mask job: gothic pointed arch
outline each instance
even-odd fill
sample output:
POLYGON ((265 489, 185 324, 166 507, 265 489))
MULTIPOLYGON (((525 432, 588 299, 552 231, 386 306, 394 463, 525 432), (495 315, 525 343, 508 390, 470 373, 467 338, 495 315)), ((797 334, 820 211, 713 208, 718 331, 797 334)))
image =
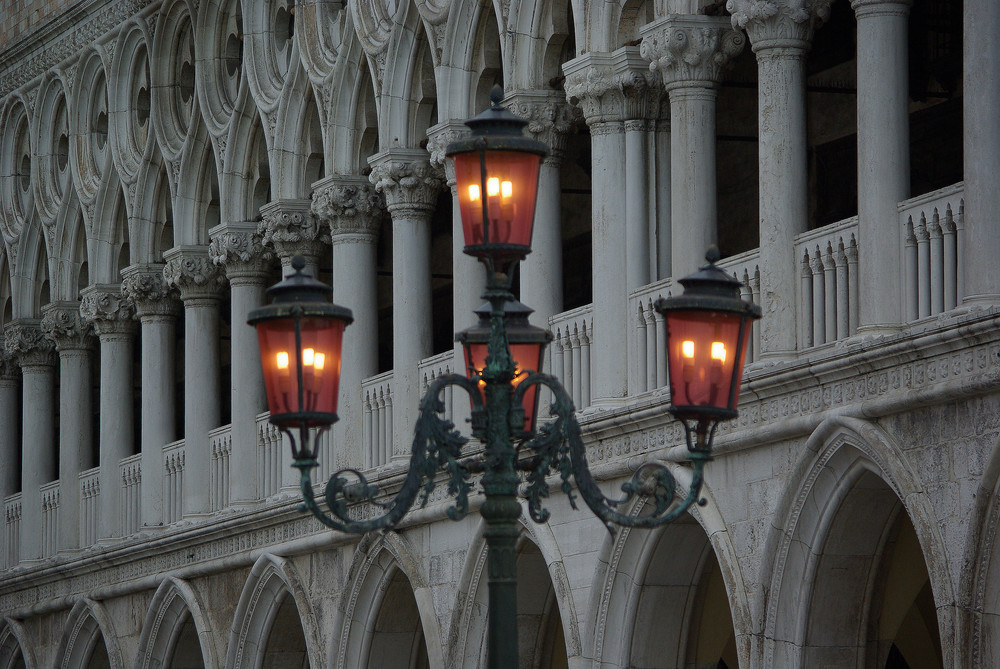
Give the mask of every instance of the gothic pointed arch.
POLYGON ((248 221, 259 220, 259 208, 274 199, 272 182, 271 155, 268 149, 268 139, 259 113, 250 96, 242 96, 240 107, 234 115, 227 136, 228 153, 221 184, 227 195, 223 202, 222 221, 248 221))
POLYGON ((165 165, 158 149, 154 145, 148 160, 144 162, 136 178, 135 189, 129 214, 129 227, 128 232, 132 251, 137 263, 162 262, 162 253, 173 245, 170 187, 165 165), (161 242, 166 228, 169 228, 170 246, 163 248, 161 242))
POLYGON ((966 602, 964 609, 969 613, 960 621, 962 628, 962 637, 956 638, 956 646, 968 649, 968 656, 959 659, 968 666, 977 669, 986 669, 994 664, 1000 649, 1000 645, 996 640, 1000 631, 1000 611, 997 606, 1000 601, 1000 556, 997 551, 1000 522, 1000 443, 994 443, 984 467, 976 497, 976 504, 969 522, 970 531, 965 549, 964 565, 975 565, 973 569, 963 570, 960 585, 962 599, 966 602))
POLYGON ((34 655, 33 647, 25 629, 22 624, 12 618, 4 617, 0 623, 0 669, 36 669, 37 665, 34 655))
MULTIPOLYGON (((0 227, 9 249, 17 249, 16 241, 21 233, 26 221, 34 212, 34 190, 31 185, 31 177, 33 156, 31 126, 32 122, 25 101, 15 94, 5 105, 0 123, 1 134, 0 139, 0 206, 0 227)), ((16 251, 12 260, 16 263, 16 251)))
POLYGON ((412 5, 412 0, 408 0, 398 14, 393 36, 386 47, 384 73, 380 95, 380 132, 383 150, 397 147, 410 148, 418 146, 426 137, 426 129, 437 122, 437 88, 435 68, 432 56, 432 45, 425 31, 418 12, 412 5))
POLYGON ((109 142, 115 167, 121 180, 129 193, 135 192, 137 179, 152 158, 155 146, 151 109, 152 89, 150 65, 151 38, 147 21, 137 18, 122 25, 110 71, 110 79, 117 84, 108 88, 110 127, 109 142))
POLYGON ((500 37, 506 33, 491 3, 454 3, 446 27, 445 52, 442 58, 441 88, 446 91, 460 93, 442 96, 438 116, 443 119, 465 119, 478 113, 489 105, 489 93, 495 83, 503 86, 511 67, 508 50, 500 37))
POLYGON ((380 149, 379 107, 380 103, 369 60, 363 51, 361 42, 352 31, 350 39, 345 41, 333 74, 330 97, 327 101, 326 115, 328 127, 326 137, 326 152, 329 165, 328 172, 348 175, 361 174, 368 169, 367 159, 380 149))
POLYGON ((204 125, 200 123, 196 131, 196 140, 191 142, 190 150, 185 152, 179 170, 179 177, 173 202, 175 229, 175 243, 180 244, 205 245, 209 239, 208 231, 221 221, 221 196, 219 186, 219 161, 204 125))
POLYGON ((218 663, 210 620, 206 613, 200 597, 195 589, 186 581, 173 577, 168 577, 160 584, 150 604, 141 630, 135 669, 149 669, 171 666, 175 655, 180 652, 192 653, 192 645, 196 644, 204 667, 218 667, 218 663))
POLYGON ((41 227, 34 215, 26 222, 24 229, 18 239, 16 256, 18 260, 14 267, 12 275, 15 300, 13 307, 14 318, 40 318, 40 308, 48 303, 50 295, 49 255, 41 227))
POLYGON ((229 669, 253 669, 262 665, 269 650, 276 621, 290 625, 293 630, 297 621, 302 640, 292 631, 288 636, 295 638, 277 639, 278 643, 292 641, 296 647, 284 651, 300 657, 313 667, 324 666, 321 636, 313 606, 296 568, 290 560, 270 554, 263 554, 254 564, 239 599, 229 640, 225 666, 229 669))
POLYGON ((79 599, 73 607, 67 620, 56 654, 57 661, 55 666, 59 669, 75 669, 85 666, 97 654, 105 653, 109 669, 125 669, 118 638, 113 625, 113 619, 101 603, 88 599, 79 599))
POLYGON ((324 125, 314 89, 302 67, 298 65, 289 77, 278 101, 271 149, 273 157, 272 181, 275 199, 309 199, 312 184, 325 176, 324 135, 324 125))

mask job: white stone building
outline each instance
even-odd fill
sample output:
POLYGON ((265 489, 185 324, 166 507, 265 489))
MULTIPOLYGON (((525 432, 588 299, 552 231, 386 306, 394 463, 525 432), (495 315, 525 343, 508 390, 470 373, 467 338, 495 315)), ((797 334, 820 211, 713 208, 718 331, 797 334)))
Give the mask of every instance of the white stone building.
MULTIPOLYGON (((555 334, 548 363, 573 393, 594 473, 610 496, 645 460, 661 460, 686 482, 682 432, 666 412, 663 324, 650 305, 695 267, 712 240, 765 315, 755 328, 738 420, 720 430, 705 489, 708 504, 665 530, 607 532, 586 508, 573 511, 556 485, 545 526, 525 520, 518 570, 522 667, 888 667, 996 667, 1000 662, 1000 556, 994 556, 1000 512, 1000 2, 993 0, 261 0, 28 0, 0 8, 0 318, 4 347, 0 360, 0 668, 484 667, 486 596, 481 518, 448 521, 442 490, 396 532, 360 538, 332 532, 301 512, 289 452, 266 419, 256 338, 244 321, 293 254, 302 254, 357 318, 346 334, 339 423, 323 446, 323 478, 345 465, 366 471, 390 494, 403 478, 419 394, 441 372, 460 371, 451 334, 471 324, 484 279, 464 254, 443 151, 500 82, 511 106, 554 151, 543 167, 532 254, 520 269, 519 296, 555 334)), ((448 410, 459 424, 469 411, 456 396, 448 410)))

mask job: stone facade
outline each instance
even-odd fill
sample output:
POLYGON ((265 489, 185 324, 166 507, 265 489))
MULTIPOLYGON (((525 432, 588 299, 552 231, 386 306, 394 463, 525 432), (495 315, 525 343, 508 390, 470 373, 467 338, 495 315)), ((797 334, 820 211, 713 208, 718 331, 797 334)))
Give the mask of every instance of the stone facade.
MULTIPOLYGON (((267 421, 256 336, 244 320, 298 253, 356 316, 345 336, 339 423, 319 443, 322 480, 343 466, 363 472, 387 502, 403 483, 419 396, 433 379, 464 369, 449 337, 440 342, 434 326, 450 318, 458 330, 481 300, 482 269, 463 255, 453 172, 442 154, 498 82, 531 133, 556 149, 541 168, 533 254, 518 275, 520 295, 554 334, 545 365, 574 398, 593 476, 610 499, 645 461, 669 466, 683 496, 691 479, 682 429, 668 414, 664 324, 651 303, 673 293, 713 240, 724 248, 722 264, 766 314, 752 334, 738 418, 718 429, 701 505, 665 529, 609 531, 553 481, 544 525, 524 517, 517 566, 520 666, 553 668, 994 667, 1000 632, 1000 275, 997 271, 1000 152, 1000 5, 992 0, 762 0, 631 2, 330 0, 8 2, 0 12, 0 559, 0 668, 485 667, 487 600, 481 494, 463 519, 452 522, 443 484, 395 530, 357 538, 328 530, 302 511, 287 440, 267 421), (840 194, 855 214, 827 225, 820 205, 840 194), (723 210, 760 223, 749 233, 717 215, 723 210)), ((467 432, 468 403, 457 393, 443 397, 446 417, 467 432)), ((639 499, 621 512, 643 514, 647 501, 639 499)))

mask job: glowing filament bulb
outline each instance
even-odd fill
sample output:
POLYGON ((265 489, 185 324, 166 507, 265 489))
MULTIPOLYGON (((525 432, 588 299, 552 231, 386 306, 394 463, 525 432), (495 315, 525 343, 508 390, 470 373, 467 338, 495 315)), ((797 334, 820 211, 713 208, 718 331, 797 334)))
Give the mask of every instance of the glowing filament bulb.
POLYGON ((504 199, 512 197, 513 186, 511 181, 503 181, 501 184, 501 195, 504 199))
POLYGON ((468 187, 470 201, 475 201, 479 200, 480 196, 480 186, 473 184, 468 187))
POLYGON ((325 354, 321 353, 315 353, 314 358, 314 364, 313 362, 314 369, 321 371, 325 365, 325 354))
POLYGON ((500 194, 501 188, 499 179, 495 177, 492 177, 487 180, 487 195, 493 197, 500 194))
POLYGON ((288 353, 283 351, 277 353, 276 358, 276 365, 279 370, 284 370, 288 369, 289 363, 289 357, 288 353))
POLYGON ((681 350, 682 354, 685 358, 692 359, 694 358, 694 350, 695 352, 694 342, 690 340, 684 340, 681 345, 681 350))
POLYGON ((302 353, 302 361, 305 366, 310 366, 314 365, 315 353, 314 349, 310 348, 305 348, 302 353))
POLYGON ((721 342, 713 342, 711 348, 711 356, 713 360, 716 360, 724 364, 726 360, 726 350, 725 345, 721 342))

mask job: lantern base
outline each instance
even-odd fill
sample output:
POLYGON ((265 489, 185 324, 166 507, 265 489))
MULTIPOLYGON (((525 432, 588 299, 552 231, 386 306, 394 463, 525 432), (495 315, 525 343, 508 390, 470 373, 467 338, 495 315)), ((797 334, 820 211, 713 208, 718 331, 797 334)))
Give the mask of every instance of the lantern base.
POLYGON ((304 425, 308 428, 327 427, 338 421, 338 417, 336 413, 328 412, 290 412, 286 413, 276 414, 271 415, 269 419, 271 423, 281 428, 299 427, 304 425))

